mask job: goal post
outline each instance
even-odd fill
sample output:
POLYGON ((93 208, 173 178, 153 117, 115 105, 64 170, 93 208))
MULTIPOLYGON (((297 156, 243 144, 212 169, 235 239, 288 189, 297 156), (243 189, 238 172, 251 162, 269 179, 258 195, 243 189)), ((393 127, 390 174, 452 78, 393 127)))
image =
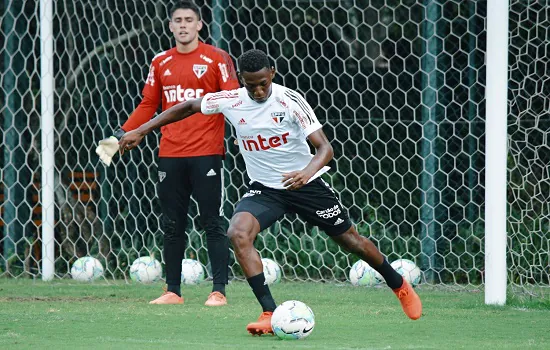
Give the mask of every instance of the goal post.
POLYGON ((507 283, 506 258, 507 235, 506 220, 507 157, 508 91, 508 17, 509 5, 507 0, 488 0, 487 11, 486 95, 486 156, 485 207, 485 303, 490 304, 504 305, 506 301, 507 283))
POLYGON ((55 256, 54 252, 55 240, 54 228, 55 224, 54 176, 55 166, 55 151, 54 136, 55 132, 54 121, 54 95, 55 91, 54 68, 54 56, 53 47, 54 43, 53 22, 53 0, 40 0, 40 76, 40 84, 41 136, 41 189, 42 217, 41 238, 42 242, 41 273, 43 280, 48 281, 54 279, 55 269, 55 256))

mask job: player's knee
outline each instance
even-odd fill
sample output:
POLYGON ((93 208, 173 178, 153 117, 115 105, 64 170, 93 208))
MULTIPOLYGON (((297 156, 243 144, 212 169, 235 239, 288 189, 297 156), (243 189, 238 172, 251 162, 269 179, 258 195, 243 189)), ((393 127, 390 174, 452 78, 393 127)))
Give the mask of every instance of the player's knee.
POLYGON ((177 225, 175 220, 173 220, 167 216, 166 215, 162 215, 161 224, 165 239, 169 241, 174 239, 177 235, 177 225))
POLYGON ((361 250, 361 237, 358 233, 353 226, 352 227, 340 235, 335 237, 335 239, 339 244, 344 249, 351 253, 356 253, 361 250))
POLYGON ((202 218, 201 216, 201 224, 204 229, 206 233, 208 238, 221 238, 226 236, 226 230, 225 232, 223 222, 221 217, 214 217, 202 218))
POLYGON ((235 225, 230 225, 229 230, 228 228, 227 234, 233 246, 233 247, 237 249, 252 243, 249 232, 248 231, 242 227, 235 225))

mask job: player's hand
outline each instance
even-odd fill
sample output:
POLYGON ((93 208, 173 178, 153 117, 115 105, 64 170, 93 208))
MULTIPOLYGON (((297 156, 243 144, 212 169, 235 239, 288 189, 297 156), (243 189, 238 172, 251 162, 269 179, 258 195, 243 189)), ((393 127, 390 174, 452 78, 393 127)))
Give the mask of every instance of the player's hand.
POLYGON ((281 182, 283 182, 283 186, 288 190, 296 190, 302 187, 307 184, 312 175, 308 172, 303 170, 299 171, 294 171, 289 173, 283 174, 283 178, 281 182))
POLYGON ((126 133, 121 138, 118 143, 121 155, 124 154, 124 151, 128 151, 136 147, 137 147, 145 135, 140 132, 136 129, 126 133))
POLYGON ((106 166, 110 166, 112 161, 112 157, 116 154, 119 149, 118 141, 126 132, 121 128, 117 129, 113 134, 114 135, 100 141, 99 140, 98 146, 96 149, 96 153, 99 157, 100 161, 106 165, 106 166))
POLYGON ((109 136, 111 137, 99 141, 98 145, 96 149, 96 153, 99 157, 100 161, 107 166, 110 166, 112 161, 112 157, 116 154, 119 149, 118 140, 115 136, 109 136))

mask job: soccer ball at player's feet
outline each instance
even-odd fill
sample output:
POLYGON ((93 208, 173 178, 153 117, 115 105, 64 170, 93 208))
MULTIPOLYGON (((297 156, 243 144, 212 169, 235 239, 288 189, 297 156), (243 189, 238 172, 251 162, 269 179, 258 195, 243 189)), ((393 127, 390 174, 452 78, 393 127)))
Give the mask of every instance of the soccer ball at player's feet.
POLYGON ((313 312, 307 305, 302 302, 294 300, 286 301, 277 307, 273 314, 271 321, 273 332, 280 338, 285 340, 290 339, 303 339, 310 335, 315 325, 315 320, 313 312))
POLYGON ((265 278, 265 280, 268 285, 273 284, 279 283, 281 279, 282 274, 280 266, 273 260, 271 259, 266 258, 262 258, 263 270, 265 278))
POLYGON ((191 259, 182 259, 182 266, 181 279, 182 283, 189 285, 197 284, 203 281, 205 277, 204 269, 202 265, 198 261, 191 259))
POLYGON ((103 266, 97 259, 90 256, 86 256, 76 260, 71 268, 71 274, 72 278, 78 281, 90 282, 103 276, 103 266))
POLYGON ((159 261, 152 257, 148 256, 144 256, 137 259, 133 262, 130 268, 130 276, 132 280, 137 282, 144 283, 150 283, 158 281, 161 277, 162 273, 162 267, 159 261))
POLYGON ((373 286, 378 284, 383 281, 383 277, 367 263, 362 260, 358 260, 352 267, 349 273, 349 278, 351 283, 356 286, 373 286))
POLYGON ((405 280, 414 287, 420 283, 421 279, 421 271, 419 267, 412 261, 407 259, 397 259, 390 264, 400 275, 402 275, 405 280))

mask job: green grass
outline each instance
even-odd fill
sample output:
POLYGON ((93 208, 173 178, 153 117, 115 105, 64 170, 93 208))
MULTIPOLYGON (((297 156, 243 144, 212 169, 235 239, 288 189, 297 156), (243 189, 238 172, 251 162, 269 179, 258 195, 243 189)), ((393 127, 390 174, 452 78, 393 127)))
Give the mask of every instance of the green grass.
POLYGON ((256 319, 261 311, 248 285, 242 282, 235 282, 228 286, 229 306, 220 308, 208 308, 203 305, 210 288, 208 284, 184 288, 185 305, 169 306, 148 305, 148 301, 159 296, 161 285, 140 285, 117 282, 85 284, 66 281, 47 283, 39 281, 0 279, 0 349, 20 348, 71 349, 77 348, 144 349, 284 349, 289 348, 314 349, 499 349, 550 348, 550 302, 541 300, 526 302, 514 300, 506 307, 492 307, 484 305, 483 293, 442 291, 429 288, 418 288, 424 304, 424 315, 419 321, 411 321, 403 314, 395 297, 387 288, 359 288, 346 285, 284 282, 271 288, 278 302, 294 299, 306 302, 316 314, 316 327, 309 338, 299 341, 282 341, 273 336, 252 337, 245 332, 245 324, 256 319))

